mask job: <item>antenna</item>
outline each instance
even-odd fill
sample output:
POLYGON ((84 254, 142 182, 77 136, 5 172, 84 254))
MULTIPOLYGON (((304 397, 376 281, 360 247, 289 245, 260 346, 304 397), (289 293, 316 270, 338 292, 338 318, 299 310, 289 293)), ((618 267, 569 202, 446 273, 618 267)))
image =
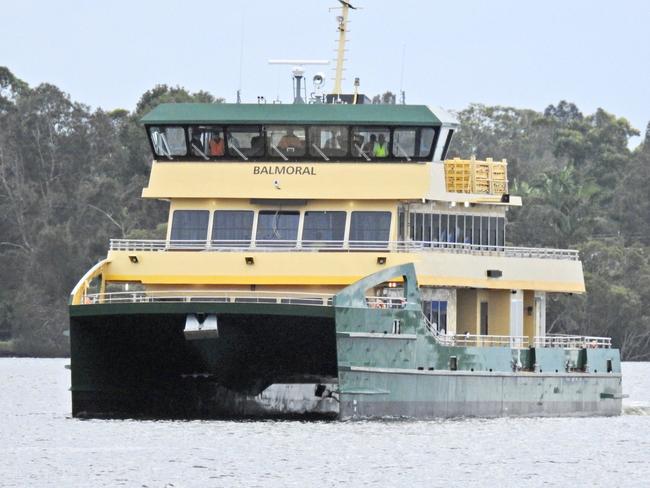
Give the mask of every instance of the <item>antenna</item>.
POLYGON ((245 10, 242 11, 240 42, 240 48, 239 71, 239 84, 237 92, 237 104, 241 103, 242 76, 243 70, 243 61, 244 45, 245 23, 244 21, 245 17, 245 10))
POLYGON ((343 15, 337 16, 339 37, 338 42, 336 63, 335 82, 333 93, 338 97, 341 93, 342 89, 341 88, 342 77, 344 69, 343 67, 344 61, 346 38, 349 8, 356 9, 356 8, 348 2, 343 0, 339 0, 341 7, 335 7, 336 9, 341 8, 343 15))
POLYGON ((298 104, 305 103, 306 93, 306 85, 303 85, 304 71, 303 66, 308 65, 326 65, 330 62, 326 60, 286 59, 272 59, 267 61, 270 64, 293 65, 292 73, 292 77, 294 85, 294 103, 298 104), (305 94, 303 99, 303 90, 305 94))
POLYGON ((403 42, 402 49, 401 69, 400 76, 400 102, 403 106, 405 103, 405 92, 403 88, 404 70, 405 64, 406 44, 404 43, 403 42))

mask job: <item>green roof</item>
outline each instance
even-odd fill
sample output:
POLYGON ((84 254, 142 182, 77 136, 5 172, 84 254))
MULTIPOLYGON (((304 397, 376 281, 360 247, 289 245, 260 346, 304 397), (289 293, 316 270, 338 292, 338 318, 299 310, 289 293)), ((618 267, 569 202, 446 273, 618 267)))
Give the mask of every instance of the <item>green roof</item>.
POLYGON ((425 105, 378 105, 322 104, 217 104, 195 103, 168 103, 159 105, 140 120, 145 124, 325 124, 433 126, 441 125, 441 120, 425 105))

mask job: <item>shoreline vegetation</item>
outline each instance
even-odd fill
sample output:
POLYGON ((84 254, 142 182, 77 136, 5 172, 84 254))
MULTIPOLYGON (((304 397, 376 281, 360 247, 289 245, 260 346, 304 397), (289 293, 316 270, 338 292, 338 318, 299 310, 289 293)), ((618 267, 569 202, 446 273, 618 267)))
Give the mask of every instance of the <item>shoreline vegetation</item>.
MULTIPOLYGON (((147 184, 151 161, 150 150, 138 118, 161 102, 195 102, 220 103, 225 101, 204 91, 191 93, 181 87, 158 85, 143 94, 134 109, 92 110, 47 82, 34 87, 15 77, 7 67, 0 67, 0 285, 0 355, 63 357, 68 355, 68 295, 85 271, 105 256, 109 238, 164 238, 167 213, 165 203, 140 199, 141 189, 147 184)), ((508 212, 507 245, 580 249, 587 287, 587 295, 551 295, 548 300, 547 327, 550 333, 610 336, 626 361, 650 361, 650 283, 650 130, 646 131, 645 140, 632 151, 627 143, 640 133, 626 120, 600 109, 592 114, 583 114, 574 104, 562 101, 541 111, 475 104, 456 112, 462 126, 451 145, 449 157, 507 158, 511 193, 523 197, 525 206, 508 212)), ((389 92, 374 98, 372 103, 394 103, 395 96, 389 92)))

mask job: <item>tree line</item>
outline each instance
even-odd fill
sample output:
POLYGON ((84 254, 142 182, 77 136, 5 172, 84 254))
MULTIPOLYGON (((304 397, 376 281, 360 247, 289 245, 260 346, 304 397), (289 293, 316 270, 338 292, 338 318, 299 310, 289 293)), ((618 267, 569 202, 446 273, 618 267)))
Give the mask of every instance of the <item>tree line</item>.
MULTIPOLYGON (((167 204, 139 198, 147 183, 152 159, 139 118, 159 103, 195 101, 213 103, 224 101, 206 92, 191 93, 183 88, 158 85, 143 94, 133 110, 92 110, 49 83, 31 87, 0 66, 0 352, 31 355, 67 355, 67 301, 70 290, 87 269, 105 256, 109 238, 163 238, 167 214, 167 204)), ((630 138, 639 134, 628 122, 601 109, 586 116, 573 104, 564 101, 540 111, 474 104, 456 113, 462 125, 450 147, 450 157, 508 158, 511 193, 524 196, 525 206, 509 211, 508 244, 580 249, 588 291, 586 295, 551 295, 547 316, 548 332, 612 336, 626 360, 650 360, 650 312, 644 307, 650 300, 650 135, 634 151, 629 149, 630 138)), ((395 103, 390 93, 375 97, 376 103, 395 103)))

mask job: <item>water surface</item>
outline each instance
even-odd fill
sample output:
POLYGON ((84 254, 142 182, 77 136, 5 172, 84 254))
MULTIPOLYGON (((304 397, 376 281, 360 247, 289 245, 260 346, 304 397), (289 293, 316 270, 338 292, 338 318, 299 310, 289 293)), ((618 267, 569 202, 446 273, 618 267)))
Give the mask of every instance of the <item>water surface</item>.
POLYGON ((616 418, 558 419, 475 419, 435 421, 311 422, 279 421, 236 422, 230 421, 129 421, 77 420, 70 417, 69 372, 63 368, 69 359, 13 359, 0 359, 0 486, 69 487, 108 486, 150 487, 363 486, 445 487, 454 486, 557 486, 650 487, 650 363, 623 363, 625 414, 616 418))

